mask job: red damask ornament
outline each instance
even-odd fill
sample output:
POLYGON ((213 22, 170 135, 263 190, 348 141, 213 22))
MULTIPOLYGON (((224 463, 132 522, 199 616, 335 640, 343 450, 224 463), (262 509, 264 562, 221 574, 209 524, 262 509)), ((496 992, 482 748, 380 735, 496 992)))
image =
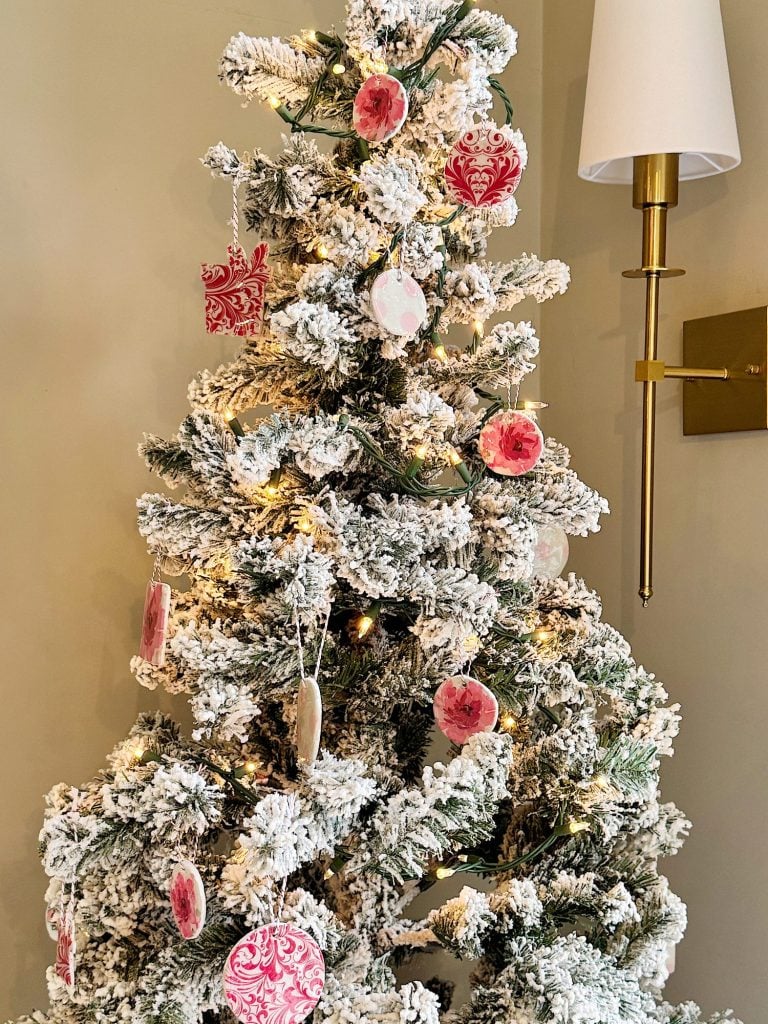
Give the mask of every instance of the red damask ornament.
POLYGON ((256 334, 263 316, 265 291, 270 275, 267 259, 269 248, 267 243, 260 243, 254 250, 249 260, 243 247, 231 245, 227 248, 228 264, 202 264, 201 276, 205 289, 205 308, 206 328, 208 333, 245 336, 256 334))
POLYGON ((467 131, 453 146, 445 167, 445 178, 447 193, 454 202, 475 209, 491 208, 510 198, 518 186, 522 176, 523 164, 520 153, 508 131, 491 124, 483 124, 467 131))
POLYGON ((61 915, 58 925, 57 946, 56 952, 55 973, 65 985, 69 994, 73 994, 75 990, 76 954, 76 938, 74 914, 70 908, 61 915))

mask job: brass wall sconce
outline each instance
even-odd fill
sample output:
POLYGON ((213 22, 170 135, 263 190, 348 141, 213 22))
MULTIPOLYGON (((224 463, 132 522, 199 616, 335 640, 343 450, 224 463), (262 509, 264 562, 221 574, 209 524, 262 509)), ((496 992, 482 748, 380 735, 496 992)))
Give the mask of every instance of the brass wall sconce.
POLYGON ((718 174, 736 167, 741 160, 718 0, 596 0, 578 174, 589 181, 633 185, 633 205, 643 212, 642 264, 623 275, 646 279, 644 358, 636 363, 636 379, 643 387, 639 598, 647 605, 653 593, 653 514, 657 385, 667 378, 684 380, 684 427, 686 434, 768 428, 766 377, 768 330, 765 308, 687 322, 684 329, 685 366, 670 366, 658 357, 659 290, 661 278, 683 275, 683 270, 666 266, 667 213, 678 202, 678 180, 718 174))

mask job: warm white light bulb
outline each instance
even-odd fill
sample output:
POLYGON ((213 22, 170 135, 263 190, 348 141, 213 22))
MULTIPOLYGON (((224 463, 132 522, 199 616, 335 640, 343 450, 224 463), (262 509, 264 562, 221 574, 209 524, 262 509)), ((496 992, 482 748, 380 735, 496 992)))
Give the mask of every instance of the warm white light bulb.
POLYGON ((281 105, 281 101, 274 95, 270 95, 267 101, 270 106, 274 109, 277 109, 281 105))
POLYGON ((346 66, 341 62, 333 64, 332 69, 333 74, 338 75, 343 75, 346 71, 346 66))
POLYGON ((358 638, 363 638, 371 629, 374 621, 372 617, 368 615, 364 615, 359 619, 357 628, 358 638))
POLYGON ((445 866, 441 866, 436 869, 435 874, 436 878, 440 880, 448 878, 455 874, 455 869, 445 866))

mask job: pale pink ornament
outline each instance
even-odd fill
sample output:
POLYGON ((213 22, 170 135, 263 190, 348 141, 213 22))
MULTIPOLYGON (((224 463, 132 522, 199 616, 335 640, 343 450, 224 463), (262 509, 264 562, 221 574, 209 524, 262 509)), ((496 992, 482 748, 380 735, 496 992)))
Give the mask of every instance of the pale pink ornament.
POLYGON ((75 988, 76 960, 76 937, 74 915, 71 910, 67 910, 59 917, 55 969, 55 974, 61 979, 70 995, 74 994, 75 988))
POLYGON ((232 245, 227 248, 228 264, 201 264, 201 276, 205 290, 205 320, 208 333, 242 336, 257 335, 263 315, 265 291, 270 275, 267 259, 269 248, 267 243, 259 243, 249 258, 242 247, 232 245))
POLYGON ((427 314, 427 302, 423 291, 413 276, 398 268, 385 271, 376 277, 371 288, 371 303, 375 318, 382 328, 391 334, 399 336, 415 335, 425 321, 427 314))
POLYGON ((447 194, 455 203, 475 209, 491 208, 510 198, 518 186, 522 176, 523 166, 520 154, 508 130, 501 129, 491 122, 477 126, 464 133, 452 147, 445 168, 445 178, 447 194))
POLYGON ((171 596, 171 589, 168 584, 153 580, 148 583, 146 591, 139 656, 156 667, 163 667, 165 660, 165 647, 171 596))
POLYGON ((320 743, 322 722, 322 700, 320 691, 317 681, 312 675, 301 680, 299 684, 297 702, 296 743, 298 760, 306 764, 312 764, 318 756, 320 743))
POLYGON ((483 427, 478 438, 478 448, 481 456, 488 468, 499 475, 518 476, 530 471, 538 462, 542 454, 544 440, 541 430, 531 418, 514 410, 505 410, 492 416, 483 427))
POLYGON ((60 911, 57 907, 47 906, 45 913, 45 924, 49 937, 54 941, 58 941, 59 931, 60 911))
POLYGON ((181 860, 173 869, 169 890, 169 896, 173 917, 181 936, 187 940, 195 939, 204 927, 206 916, 206 895, 202 879, 196 866, 190 860, 181 860))
POLYGON ((478 733, 493 730, 498 719, 498 702, 494 694, 483 684, 470 676, 458 675, 446 678, 437 689, 434 699, 434 714, 437 725, 447 738, 457 744, 463 744, 472 736, 478 733))
POLYGON ((224 994, 232 1013, 244 1024, 298 1024, 310 1014, 318 1002, 324 988, 325 968, 323 954, 316 942, 302 929, 288 923, 272 923, 249 932, 233 947, 226 961, 223 979, 224 994))
POLYGON ((360 137, 370 142, 385 142, 394 136, 405 122, 408 112, 408 95, 402 83, 389 74, 374 74, 369 77, 358 90, 353 107, 353 127, 360 137))
POLYGON ((533 575, 553 579, 559 576, 566 565, 569 555, 569 545, 568 536, 562 528, 556 525, 545 525, 539 527, 536 545, 534 549, 533 570, 533 575))

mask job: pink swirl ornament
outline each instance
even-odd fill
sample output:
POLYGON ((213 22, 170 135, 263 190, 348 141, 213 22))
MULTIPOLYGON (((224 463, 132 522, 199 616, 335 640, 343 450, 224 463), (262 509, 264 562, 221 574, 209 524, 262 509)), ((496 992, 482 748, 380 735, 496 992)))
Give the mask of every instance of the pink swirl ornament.
POLYGON ((458 675, 447 678, 438 688, 434 698, 434 714, 437 725, 447 738, 457 744, 463 744, 476 733, 493 730, 498 719, 498 702, 495 696, 484 684, 469 676, 458 675))
POLYGON ((298 1024, 308 1016, 317 1004, 324 988, 325 968, 323 955, 319 947, 305 931, 291 924, 273 923, 248 932, 233 948, 226 961, 223 979, 224 993, 230 1009, 242 1024, 298 1024))
POLYGON ((371 288, 371 304, 376 320, 383 329, 396 336, 415 335, 426 319, 427 313, 427 305, 423 290, 412 276, 400 269, 396 268, 385 271, 376 277, 371 288))
POLYGON ((197 867, 191 861, 183 860, 175 866, 172 873, 169 894, 172 912, 175 922, 182 937, 187 940, 195 939, 203 929, 206 916, 206 897, 203 882, 197 867))
POLYGON ((491 208, 510 198, 517 188, 521 179, 523 167, 519 151, 507 132, 492 124, 484 124, 471 129, 462 135, 452 148, 445 167, 445 178, 447 193, 454 202, 475 209, 491 208))
POLYGON ((353 127, 360 137, 370 142, 384 142, 390 139, 400 130, 408 114, 408 95, 402 83, 389 74, 374 74, 369 77, 360 88, 355 98, 353 108, 353 127))
POLYGON ((514 410, 506 410, 493 415, 481 430, 478 440, 478 449, 483 460, 490 470, 497 474, 507 476, 519 476, 531 470, 540 459, 543 449, 543 436, 537 424, 527 416, 514 410))

